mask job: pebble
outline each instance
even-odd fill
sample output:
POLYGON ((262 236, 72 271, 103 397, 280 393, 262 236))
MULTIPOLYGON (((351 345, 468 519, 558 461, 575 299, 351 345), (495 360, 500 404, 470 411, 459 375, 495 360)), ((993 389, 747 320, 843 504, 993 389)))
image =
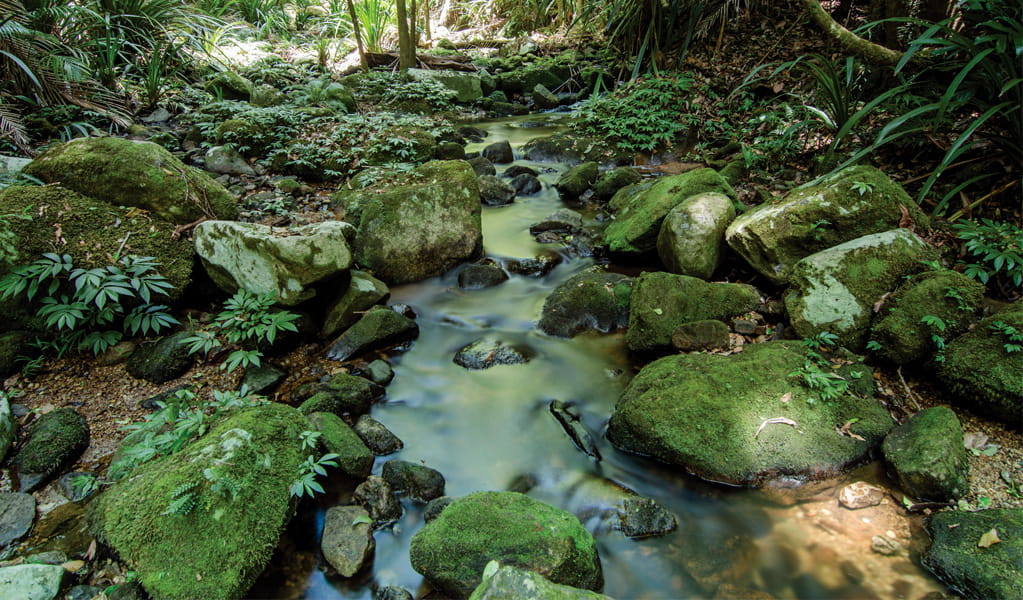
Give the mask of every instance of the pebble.
POLYGON ((893 556, 899 553, 902 548, 900 543, 890 537, 877 535, 872 537, 871 542, 871 550, 875 553, 885 556, 893 556))
POLYGON ((855 510, 878 505, 884 500, 885 494, 884 490, 868 483, 860 481, 848 485, 842 488, 839 495, 839 503, 843 506, 849 509, 855 510))

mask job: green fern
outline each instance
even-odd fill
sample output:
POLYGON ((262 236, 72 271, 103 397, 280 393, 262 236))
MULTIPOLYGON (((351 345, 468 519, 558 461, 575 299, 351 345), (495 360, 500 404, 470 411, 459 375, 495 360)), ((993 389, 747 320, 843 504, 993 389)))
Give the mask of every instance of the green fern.
POLYGON ((168 516, 172 515, 185 516, 192 513, 198 504, 198 494, 197 489, 199 486, 199 482, 187 482, 177 487, 171 495, 171 499, 161 516, 168 516))

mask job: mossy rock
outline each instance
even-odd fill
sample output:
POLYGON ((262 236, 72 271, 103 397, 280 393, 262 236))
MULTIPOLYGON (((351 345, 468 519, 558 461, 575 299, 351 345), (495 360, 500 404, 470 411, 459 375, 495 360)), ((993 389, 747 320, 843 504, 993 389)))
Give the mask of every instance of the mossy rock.
POLYGON ((540 575, 531 571, 507 565, 500 565, 496 560, 487 565, 482 582, 470 596, 468 600, 613 600, 609 597, 595 592, 552 583, 540 575))
POLYGON ((354 246, 358 262, 376 277, 389 284, 409 283, 439 275, 460 264, 478 257, 482 252, 482 234, 480 193, 476 175, 466 161, 431 161, 398 178, 372 186, 348 196, 346 202, 361 204, 361 212, 354 246))
POLYGON ((162 147, 154 143, 111 137, 81 138, 53 147, 37 157, 23 171, 48 183, 59 183, 84 195, 116 205, 140 208, 166 220, 181 224, 189 223, 202 218, 235 219, 238 214, 235 198, 225 189, 204 172, 184 164, 162 147))
POLYGON ((838 336, 838 343, 853 351, 862 351, 867 340, 874 307, 884 296, 896 288, 903 278, 924 270, 924 262, 937 260, 938 251, 905 228, 864 236, 811 255, 798 262, 792 270, 790 291, 785 298, 785 304, 794 329, 801 337, 808 338, 827 331, 838 336))
POLYGON ((626 187, 618 191, 609 203, 609 207, 615 214, 615 220, 610 223, 603 234, 610 252, 627 256, 639 256, 656 250, 658 235, 665 218, 672 209, 690 197, 711 192, 721 193, 733 200, 738 197, 729 184, 714 169, 704 168, 626 187))
POLYGON ((501 75, 499 81, 500 88, 507 93, 516 94, 531 93, 537 85, 542 85, 550 90, 557 89, 565 82, 565 78, 555 73, 552 69, 543 67, 527 68, 501 75))
POLYGON ((353 270, 350 274, 347 287, 341 296, 332 302, 326 312, 321 333, 322 337, 331 337, 353 325, 358 321, 364 311, 379 303, 386 302, 390 294, 390 290, 386 284, 372 276, 361 271, 353 270))
POLYGON ((913 415, 908 421, 889 432, 882 446, 885 459, 894 472, 901 487, 913 497, 938 502, 952 501, 969 493, 969 462, 959 419, 951 409, 939 406, 923 410, 913 415))
POLYGON ((642 179, 641 175, 633 168, 629 166, 622 166, 607 171, 594 183, 593 188, 595 193, 600 200, 609 200, 621 189, 627 186, 639 183, 642 179))
POLYGON ((456 598, 467 598, 481 582, 484 569, 491 560, 536 572, 555 583, 598 591, 603 585, 602 571, 594 539, 574 515, 516 492, 478 492, 455 500, 412 537, 410 555, 413 568, 439 590, 456 598))
POLYGON ((131 476, 114 484, 91 503, 89 511, 90 525, 99 539, 114 549, 125 563, 136 572, 146 591, 156 600, 230 599, 243 597, 273 555, 280 536, 294 512, 295 502, 289 490, 308 454, 298 436, 310 426, 298 410, 275 402, 233 413, 179 452, 136 468, 131 476), (212 491, 202 471, 215 465, 220 471, 220 481, 230 479, 237 494, 232 497, 212 491), (172 501, 189 493, 196 504, 188 514, 170 514, 167 508, 172 501))
POLYGON ((374 306, 369 310, 353 325, 332 342, 327 354, 328 358, 343 361, 368 351, 382 349, 393 345, 410 341, 418 337, 419 329, 415 321, 404 316, 385 306, 374 306))
POLYGON ((543 332, 560 337, 573 337, 588 330, 606 333, 622 328, 628 323, 629 307, 633 284, 633 279, 620 274, 606 272, 598 268, 593 268, 572 277, 553 290, 544 303, 538 326, 543 332))
POLYGON ((436 138, 430 133, 424 129, 408 126, 398 126, 390 129, 386 137, 366 150, 364 160, 365 165, 383 165, 395 163, 421 163, 431 160, 436 152, 437 144, 436 138), (400 140, 400 142, 394 142, 390 140, 400 140))
POLYGON ((958 272, 944 270, 926 272, 915 275, 907 281, 887 300, 872 329, 871 339, 880 344, 879 355, 899 365, 928 359, 937 349, 931 335, 938 335, 947 340, 952 340, 971 328, 983 304, 985 288, 982 284, 958 272), (945 325, 943 330, 924 322, 925 317, 936 317, 945 325))
POLYGON ((373 467, 374 456, 355 432, 337 414, 321 412, 315 412, 307 416, 314 430, 321 433, 321 442, 327 453, 337 454, 338 467, 348 476, 358 479, 363 479, 369 475, 373 467))
POLYGON ((562 197, 568 199, 573 199, 577 198, 587 191, 596 180, 599 175, 599 166, 596 162, 590 161, 573 167, 562 173, 555 185, 562 197))
POLYGON ((631 351, 640 353, 673 351, 672 338, 674 332, 683 324, 706 320, 727 321, 731 318, 754 310, 761 301, 761 293, 753 287, 745 284, 711 283, 692 277, 661 272, 648 272, 640 275, 633 287, 629 310, 629 325, 626 335, 626 342, 631 351))
POLYGON ((713 192, 690 197, 673 208, 666 216, 659 232, 656 244, 658 255, 669 272, 707 279, 712 277, 718 266, 725 247, 724 236, 725 230, 736 214, 732 200, 722 194, 713 192))
POLYGON ((14 461, 22 472, 50 476, 55 474, 63 467, 76 461, 89 444, 89 429, 86 418, 71 408, 62 408, 42 415, 29 430, 24 443, 14 461))
POLYGON ((607 436, 616 447, 680 466, 705 479, 737 485, 760 485, 780 477, 813 479, 834 476, 848 466, 865 460, 894 424, 884 407, 873 398, 872 370, 861 364, 848 365, 838 372, 850 382, 851 391, 827 403, 791 374, 799 371, 807 360, 804 347, 799 342, 779 341, 745 346, 742 353, 727 355, 694 353, 664 357, 644 367, 622 394, 610 419, 607 436), (846 424, 859 439, 839 433, 838 429, 846 424), (773 421, 782 417, 796 423, 773 421))
POLYGON ((131 355, 126 364, 126 372, 133 377, 158 384, 173 380, 185 374, 191 367, 193 363, 192 355, 189 350, 189 346, 185 341, 192 333, 187 331, 182 331, 142 345, 131 355))
POLYGON ((798 188, 778 202, 764 204, 737 217, 729 227, 726 234, 727 243, 754 268, 772 281, 779 284, 788 281, 796 262, 814 253, 866 235, 879 233, 900 227, 903 221, 903 211, 922 230, 928 226, 929 220, 901 187, 876 168, 868 166, 854 166, 838 172, 817 185, 798 188))
POLYGON ((88 268, 105 267, 115 263, 117 256, 133 255, 154 257, 159 264, 158 271, 174 287, 169 294, 172 300, 177 298, 190 281, 194 263, 194 247, 187 240, 173 240, 174 225, 153 217, 142 211, 127 209, 87 197, 64 187, 54 186, 14 186, 0 191, 0 214, 19 215, 28 207, 28 218, 9 218, 0 220, 0 276, 7 273, 15 266, 29 264, 47 252, 54 252, 55 233, 59 230, 63 243, 56 247, 56 252, 70 254, 76 267, 88 268))
POLYGON ((333 376, 329 381, 307 384, 297 388, 290 398, 292 402, 301 401, 300 411, 307 415, 317 412, 328 412, 339 416, 347 414, 361 415, 368 412, 373 402, 383 397, 384 388, 366 379, 346 373, 340 373, 333 376))
POLYGON ((474 73, 458 71, 414 69, 408 69, 407 74, 415 81, 433 81, 445 87, 453 93, 455 102, 462 104, 472 103, 483 97, 480 77, 474 73))
POLYGON ((1023 596, 1023 509, 1007 508, 968 512, 955 510, 935 513, 926 526, 932 538, 931 548, 923 555, 923 565, 954 591, 966 598, 977 600, 1017 600, 1023 596), (982 536, 995 529, 1001 542, 983 548, 978 546, 982 536))
POLYGON ((558 162, 574 166, 584 162, 594 161, 599 164, 616 166, 631 163, 632 159, 631 155, 603 141, 575 134, 558 133, 551 135, 532 139, 523 146, 522 150, 527 160, 541 162, 558 162))
POLYGON ((218 95, 225 100, 230 100, 249 101, 253 91, 253 83, 232 71, 222 71, 217 73, 206 82, 205 86, 208 92, 218 95))
POLYGON ((1011 342, 1008 337, 991 329, 997 321, 1023 332, 1023 303, 1016 302, 1003 310, 979 322, 974 329, 950 343, 944 351, 945 360, 937 366, 938 377, 953 393, 958 403, 967 408, 1000 421, 1018 430, 1021 426, 1023 408, 1023 352, 1006 352, 1005 345, 1011 342))
MULTIPOLYGON (((0 334, 0 378, 6 378, 20 369, 19 357, 26 353, 29 353, 28 343, 32 341, 33 337, 31 333, 27 331, 10 331, 0 334)), ((8 319, 12 316, 8 312, 8 319)), ((0 453, 0 460, 2 460, 2 453, 0 453)), ((0 303, 0 307, 4 306, 0 303)))

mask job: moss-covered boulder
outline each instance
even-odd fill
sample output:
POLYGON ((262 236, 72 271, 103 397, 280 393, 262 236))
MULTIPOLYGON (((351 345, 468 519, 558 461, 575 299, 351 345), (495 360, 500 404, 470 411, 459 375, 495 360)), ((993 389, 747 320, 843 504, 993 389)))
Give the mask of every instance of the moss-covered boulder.
POLYGON ((47 183, 56 183, 85 195, 114 205, 141 208, 169 221, 181 224, 193 222, 201 218, 234 219, 239 214, 235 199, 228 191, 202 171, 185 165, 161 146, 150 142, 111 137, 79 138, 52 148, 37 157, 25 168, 25 172, 47 183))
POLYGON ((516 194, 516 190, 510 183, 491 175, 483 175, 478 178, 481 202, 488 206, 501 206, 509 204, 514 201, 516 194))
POLYGON ((340 416, 346 414, 360 415, 369 412, 371 404, 384 396, 384 388, 364 378, 346 373, 338 373, 325 382, 317 382, 304 385, 295 390, 291 396, 291 402, 301 402, 300 409, 303 413, 309 415, 316 412, 328 412, 340 416))
POLYGON ((126 372, 133 377, 158 384, 173 380, 185 374, 191 367, 193 363, 192 354, 189 349, 189 344, 185 341, 192 333, 187 331, 182 331, 142 345, 132 353, 125 366, 126 372))
POLYGON ((732 200, 720 193, 707 193, 690 197, 669 211, 659 231, 656 248, 658 255, 669 272, 706 279, 710 279, 720 262, 724 247, 724 231, 735 216, 735 209, 732 200))
POLYGON ((346 329, 358 321, 364 311, 377 304, 386 301, 390 294, 390 290, 386 284, 367 273, 353 269, 343 294, 331 303, 327 310, 321 333, 322 337, 330 337, 346 329))
POLYGON ((431 160, 436 152, 437 144, 436 138, 428 131, 422 128, 404 125, 389 128, 386 139, 367 147, 363 162, 368 165, 387 165, 395 163, 421 163, 431 160))
POLYGON ((480 193, 476 174, 466 161, 432 161, 401 177, 369 187, 346 197, 345 203, 360 205, 357 236, 354 244, 358 263, 372 272, 374 276, 390 284, 414 282, 441 274, 461 263, 477 257, 482 251, 482 234, 480 193))
POLYGON ((131 475, 110 487, 90 504, 90 523, 95 534, 135 571, 147 592, 156 600, 227 599, 243 597, 272 555, 282 532, 294 512, 295 502, 289 490, 308 454, 299 437, 310 425, 298 410, 275 402, 235 412, 176 454, 137 467, 131 475), (216 468, 216 483, 229 484, 231 492, 214 491, 205 470, 216 468))
POLYGON ((560 337, 573 337, 585 331, 594 331, 605 333, 624 327, 628 321, 629 305, 633 279, 620 274, 606 272, 598 268, 593 268, 572 277, 554 289, 545 301, 538 326, 543 332, 560 337))
POLYGON ((564 199, 576 199, 589 189, 596 180, 599 175, 599 165, 593 161, 589 161, 573 167, 562 173, 556 182, 555 187, 564 199))
POLYGON ((627 186, 639 183, 642 179, 641 175, 633 168, 629 166, 622 166, 607 171, 600 176, 593 186, 594 191, 599 200, 609 200, 621 189, 627 186))
POLYGON ((923 270, 923 262, 936 260, 938 252, 906 228, 890 231, 864 236, 811 255, 799 261, 792 269, 790 291, 785 298, 785 305, 796 332, 803 337, 812 337, 824 331, 837 335, 840 344, 855 352, 863 349, 867 339, 875 305, 906 277, 923 270))
POLYGON ((629 256, 639 256, 656 250, 658 235, 665 218, 672 209, 690 197, 713 192, 722 194, 734 200, 738 197, 731 187, 714 169, 704 168, 626 187, 617 192, 610 202, 608 207, 615 213, 615 219, 608 225, 604 235, 609 250, 614 253, 629 256))
POLYGON ((553 582, 598 591, 603 585, 602 571, 594 539, 574 515, 516 492, 479 492, 455 500, 412 538, 410 556, 413 568, 442 592, 456 598, 467 598, 481 582, 484 569, 491 560, 536 572, 553 582))
POLYGON ((503 565, 493 560, 485 569, 482 582, 470 596, 468 600, 613 600, 609 597, 595 592, 564 585, 554 584, 535 572, 511 566, 503 565))
POLYGON ((891 430, 885 438, 882 448, 886 460, 903 490, 916 498, 939 502, 953 501, 969 492, 969 463, 966 449, 964 445, 962 428, 958 418, 952 410, 946 407, 933 407, 916 413, 905 423, 891 430))
POLYGON ((351 267, 353 258, 346 237, 354 231, 351 225, 336 221, 329 221, 291 228, 275 228, 259 224, 228 221, 205 221, 195 228, 195 247, 214 283, 230 294, 242 288, 258 295, 270 295, 279 305, 292 306, 316 296, 315 284, 338 276, 351 267))
POLYGON ((253 83, 233 71, 220 71, 212 76, 205 84, 207 91, 225 100, 230 100, 249 101, 252 95, 253 89, 253 83))
POLYGON ((678 465, 706 479, 739 485, 759 485, 778 477, 814 478, 831 476, 867 457, 894 424, 885 409, 874 399, 871 369, 861 364, 846 365, 839 372, 850 384, 850 391, 826 403, 791 374, 802 369, 806 360, 805 348, 798 342, 780 341, 745 346, 744 351, 735 355, 687 354, 664 357, 644 367, 619 398, 606 433, 614 445, 623 450, 651 456, 669 464, 678 465))
MULTIPOLYGON (((28 349, 28 343, 31 342, 34 336, 28 331, 16 330, 0 334, 0 378, 6 378, 20 369, 20 365, 19 356, 25 354, 28 349)), ((14 315, 7 312, 9 318, 14 315)), ((0 453, 0 460, 2 460, 2 453, 0 453)), ((0 302, 0 308, 4 307, 0 302)), ((11 326, 8 322, 5 326, 11 326)))
POLYGON ((926 272, 915 275, 899 287, 885 303, 872 328, 871 339, 880 345, 877 354, 899 365, 927 359, 938 349, 932 336, 937 335, 946 340, 953 340, 970 328, 982 306, 985 288, 982 284, 958 272, 943 270, 926 272), (941 321, 930 324, 926 322, 935 318, 941 321))
POLYGON ((522 149, 524 155, 527 160, 541 162, 554 162, 563 163, 574 166, 584 162, 593 161, 603 165, 617 166, 631 163, 633 158, 630 154, 600 140, 575 134, 557 133, 552 135, 535 138, 526 143, 522 149))
POLYGON ((69 465, 78 459, 89 444, 89 429, 86 418, 71 408, 61 408, 42 415, 32 426, 28 432, 24 442, 15 459, 15 463, 21 472, 41 475, 47 477, 56 474, 61 468, 69 465))
POLYGON ((1023 509, 1007 508, 974 512, 960 511, 947 511, 934 514, 926 525, 933 541, 931 547, 923 556, 923 564, 956 593, 973 600, 1017 600, 1023 596, 1023 509), (1000 542, 984 547, 979 546, 982 537, 992 530, 996 531, 1000 542))
POLYGON ((324 412, 314 412, 307 417, 314 431, 321 433, 321 442, 327 453, 337 454, 338 468, 348 476, 358 479, 363 479, 369 475, 373 467, 374 455, 366 446, 361 439, 337 414, 324 412))
POLYGON ((474 73, 460 71, 430 70, 413 68, 407 70, 407 74, 415 81, 433 81, 443 86, 452 92, 455 101, 462 104, 472 103, 483 97, 480 76, 474 73))
POLYGON ((545 86, 541 84, 537 84, 531 91, 531 98, 535 107, 541 110, 550 110, 558 107, 561 102, 559 98, 545 86))
POLYGON ((950 343, 944 351, 945 360, 938 365, 938 377, 953 393, 958 403, 974 411, 999 420, 1016 429, 1020 429, 1023 409, 1023 351, 1008 352, 1006 345, 1021 343, 1012 341, 1008 328, 1015 329, 1017 337, 1023 330, 1023 303, 1016 302, 1003 310, 979 322, 974 329, 950 343))
POLYGON ((46 252, 69 253, 76 267, 88 268, 105 267, 115 263, 118 256, 132 255, 153 257, 159 263, 158 270, 175 288, 169 292, 172 299, 177 298, 191 279, 195 252, 191 242, 173 239, 174 224, 150 216, 142 211, 123 208, 85 196, 63 186, 13 186, 0 191, 0 215, 25 215, 27 218, 9 217, 0 220, 0 275, 7 274, 13 267, 30 263, 46 252))
POLYGON ((816 185, 795 189, 779 202, 764 204, 737 217, 727 230, 726 237, 728 244, 752 266, 776 284, 789 281, 794 265, 804 257, 862 236, 887 231, 903 225, 903 211, 917 226, 926 227, 929 220, 901 187, 876 168, 868 166, 856 166, 842 170, 816 185))
POLYGON ((542 66, 529 66, 501 75, 499 81, 500 89, 509 94, 522 94, 531 93, 539 84, 551 90, 559 88, 565 81, 565 73, 559 74, 550 68, 542 66))
POLYGON ((728 321, 732 317, 754 310, 761 301, 761 293, 755 288, 745 284, 711 283, 692 277, 661 272, 648 272, 640 275, 633 288, 629 309, 629 326, 625 337, 630 351, 643 353, 672 351, 672 335, 681 325, 697 321, 710 320, 728 321))

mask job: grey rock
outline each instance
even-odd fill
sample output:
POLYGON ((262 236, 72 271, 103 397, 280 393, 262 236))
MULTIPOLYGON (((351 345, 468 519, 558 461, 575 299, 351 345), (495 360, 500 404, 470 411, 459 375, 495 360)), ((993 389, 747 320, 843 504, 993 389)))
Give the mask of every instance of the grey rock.
POLYGON ((58 595, 65 571, 61 566, 47 565, 24 564, 0 568, 0 597, 21 600, 54 600, 58 595))
POLYGON ((535 106, 541 110, 547 110, 557 108, 560 104, 560 99, 542 84, 538 84, 533 88, 531 96, 535 106))
POLYGON ((268 395, 279 384, 287 377, 287 373, 273 365, 264 362, 260 365, 246 368, 241 384, 253 393, 263 395, 268 395))
POLYGON ((2 462, 15 441, 17 426, 17 421, 11 411, 8 398, 6 394, 0 394, 0 462, 2 462))
POLYGON ((98 478, 93 473, 81 471, 75 471, 61 476, 57 482, 62 494, 72 502, 80 503, 92 497, 99 491, 98 478))
POLYGON ((494 164, 504 164, 513 162, 514 158, 514 154, 511 145, 507 140, 496 142, 485 147, 480 154, 494 164))
POLYGON ((373 536, 373 523, 365 509, 359 506, 336 506, 327 510, 324 516, 324 525, 320 545, 324 558, 343 577, 352 577, 371 561, 375 550, 375 542, 373 536))
POLYGON ((527 174, 537 178, 540 172, 530 167, 522 165, 513 165, 506 168, 503 174, 505 177, 514 178, 523 174, 527 174))
POLYGON ((711 192, 687 198, 668 212, 661 227, 657 242, 658 255, 669 272, 706 279, 710 279, 719 265, 725 244, 724 234, 727 227, 735 217, 735 209, 731 200, 723 194, 711 192))
POLYGON ((473 290, 488 288, 503 283, 509 279, 508 274, 499 266, 492 264, 483 264, 479 265, 468 265, 459 272, 458 277, 458 283, 460 289, 473 290))
POLYGON ((164 123, 170 120, 171 116, 170 112, 166 109, 162 107, 159 107, 147 116, 141 118, 141 121, 145 123, 164 123))
POLYGON ((65 596, 65 600, 92 600, 104 592, 104 588, 98 586, 86 585, 77 585, 69 589, 65 596))
POLYGON ((879 505, 886 496, 885 490, 865 482, 860 481, 845 486, 840 490, 839 497, 839 503, 844 507, 852 510, 856 510, 879 505))
POLYGON ((369 274, 358 270, 351 270, 350 279, 344 293, 328 307, 321 333, 324 337, 328 337, 346 329, 358 321, 363 313, 376 304, 386 302, 390 295, 390 291, 387 285, 383 282, 369 274))
POLYGON ((512 365, 528 363, 536 355, 536 351, 530 347, 522 344, 510 343, 499 337, 491 335, 478 339, 462 348, 454 355, 453 362, 469 370, 483 370, 499 365, 512 365))
POLYGON ((871 548, 872 552, 885 556, 892 556, 896 555, 902 551, 902 547, 898 541, 887 536, 876 535, 871 538, 871 548))
POLYGON ((394 379, 394 373, 393 369, 389 363, 381 359, 377 359, 368 364, 365 370, 365 376, 374 383, 381 386, 386 386, 394 379))
POLYGON ((428 502, 423 514, 424 522, 428 523, 432 521, 443 512, 444 509, 454 501, 454 498, 447 496, 441 496, 428 502))
POLYGON ((23 493, 14 493, 0 492, 0 549, 19 539, 27 533, 34 523, 36 504, 35 498, 31 494, 23 493))
POLYGON ((596 181, 599 174, 599 166, 597 162, 590 161, 571 168, 563 173, 554 185, 564 199, 575 199, 582 195, 596 181))
POLYGON ((624 535, 636 538, 658 536, 674 531, 677 527, 677 518, 654 499, 636 497, 623 500, 619 512, 620 529, 624 535))
POLYGON ((207 151, 205 155, 205 167, 207 171, 220 174, 243 175, 253 176, 257 173, 240 154, 232 148, 224 146, 214 146, 207 151))
POLYGON ((404 446, 403 441, 381 423, 368 415, 362 415, 355 424, 354 431, 374 454, 378 456, 385 456, 401 450, 404 446))
POLYGON ((191 335, 189 332, 180 332, 162 338, 157 341, 141 345, 131 356, 126 364, 126 372, 133 377, 154 383, 159 384, 175 379, 183 375, 191 368, 193 360, 187 344, 183 340, 191 335))
POLYGON ((468 162, 477 176, 484 176, 488 175, 492 176, 496 176, 496 169, 491 161, 487 157, 480 156, 468 160, 468 162))
POLYGON ((403 588, 396 586, 384 586, 373 591, 373 600, 414 600, 414 596, 409 592, 403 588))
POLYGON ((374 522, 390 522, 401 518, 402 509, 390 486, 383 478, 371 475, 356 488, 353 494, 353 501, 365 507, 369 513, 374 522))
POLYGON ((574 234, 582 231, 583 225, 582 216, 577 212, 570 209, 559 209, 541 221, 531 225, 529 230, 532 235, 551 231, 564 234, 574 234))
POLYGON ((508 183, 491 175, 479 176, 480 199, 486 206, 501 206, 509 204, 513 202, 516 194, 515 188, 508 183))
POLYGON ((539 179, 534 175, 526 173, 522 173, 514 176, 509 183, 515 190, 517 195, 530 195, 541 191, 542 185, 539 179))
POLYGON ((419 464, 400 460, 390 460, 383 465, 382 476, 395 491, 404 492, 411 498, 425 502, 429 502, 444 495, 445 479, 439 471, 419 464))
POLYGON ((414 321, 403 316, 386 307, 378 307, 368 311, 353 325, 332 342, 327 354, 333 360, 343 361, 369 351, 383 348, 415 339, 419 333, 418 325, 414 321))
POLYGON ((508 271, 511 273, 528 277, 540 278, 545 276, 550 273, 553 269, 563 261, 562 257, 554 251, 531 258, 520 258, 508 259, 505 265, 508 271))

